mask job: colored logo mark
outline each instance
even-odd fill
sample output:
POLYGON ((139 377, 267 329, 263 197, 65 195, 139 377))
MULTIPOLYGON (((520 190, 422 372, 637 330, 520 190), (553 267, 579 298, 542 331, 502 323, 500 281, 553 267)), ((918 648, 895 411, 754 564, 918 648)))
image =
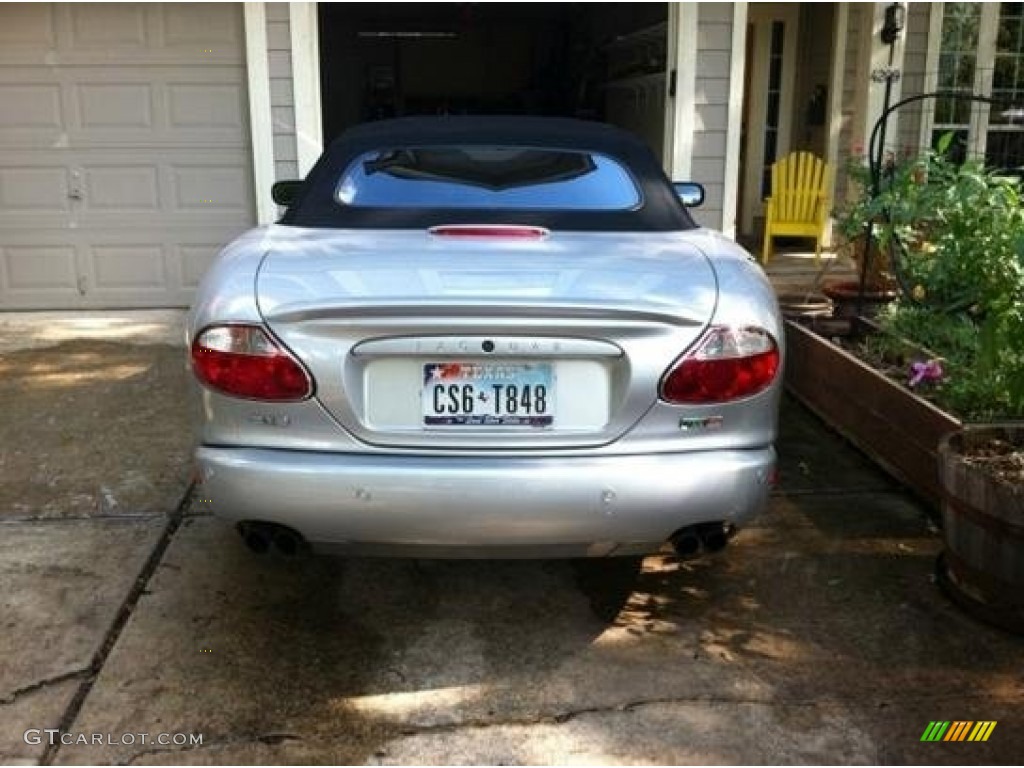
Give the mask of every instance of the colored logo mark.
POLYGON ((919 741, 925 742, 950 741, 960 742, 967 741, 987 741, 998 721, 930 721, 919 741))

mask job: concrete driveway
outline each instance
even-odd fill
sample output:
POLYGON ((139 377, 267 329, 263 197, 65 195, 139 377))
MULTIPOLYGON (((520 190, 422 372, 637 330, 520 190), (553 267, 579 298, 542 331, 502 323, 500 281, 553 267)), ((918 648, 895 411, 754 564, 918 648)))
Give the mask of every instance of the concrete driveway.
POLYGON ((923 509, 797 405, 785 403, 781 485, 768 513, 719 556, 681 563, 668 556, 609 562, 472 562, 299 559, 254 556, 188 492, 190 439, 179 313, 78 315, 0 315, 0 627, 0 761, 31 763, 819 763, 1017 763, 1024 752, 1024 642, 962 615, 937 589, 931 577, 940 542, 923 509), (921 734, 935 720, 998 721, 986 743, 921 743, 921 734))

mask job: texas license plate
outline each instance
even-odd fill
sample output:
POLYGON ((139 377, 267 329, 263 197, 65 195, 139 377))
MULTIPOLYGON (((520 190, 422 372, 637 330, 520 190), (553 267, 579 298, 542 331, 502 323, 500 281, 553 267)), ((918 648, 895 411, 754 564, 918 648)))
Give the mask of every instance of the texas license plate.
POLYGON ((423 386, 421 400, 424 426, 522 426, 543 428, 552 426, 555 409, 552 367, 550 363, 490 363, 432 362, 423 366, 423 386))

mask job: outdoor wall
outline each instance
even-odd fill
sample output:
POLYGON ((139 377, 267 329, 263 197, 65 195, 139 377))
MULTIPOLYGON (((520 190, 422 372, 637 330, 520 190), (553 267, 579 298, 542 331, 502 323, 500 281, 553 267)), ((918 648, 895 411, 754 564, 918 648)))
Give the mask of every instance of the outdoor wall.
MULTIPOLYGON (((908 9, 902 77, 902 97, 906 97, 919 94, 924 91, 931 3, 910 3, 908 9)), ((899 148, 901 152, 916 154, 920 149, 921 103, 899 109, 899 148)), ((927 107, 934 107, 934 102, 924 102, 927 107)))
POLYGON ((268 56, 273 136, 275 180, 298 178, 294 101, 292 81, 289 8, 287 3, 267 3, 266 8, 268 56))
POLYGON ((692 179, 703 183, 707 193, 704 205, 695 211, 695 217, 700 224, 717 228, 723 227, 723 197, 725 165, 733 10, 732 3, 702 3, 699 7, 692 169, 692 179))
POLYGON ((793 149, 807 150, 821 157, 825 156, 827 139, 827 119, 824 108, 827 104, 827 98, 820 114, 812 117, 809 106, 817 88, 827 89, 830 81, 835 7, 830 3, 802 3, 800 7, 799 43, 794 94, 794 111, 791 124, 791 144, 793 149))
POLYGON ((849 3, 841 106, 842 124, 840 135, 837 159, 835 195, 837 202, 845 198, 847 190, 845 167, 852 153, 861 154, 865 153, 862 121, 861 117, 866 109, 867 83, 867 61, 873 10, 871 3, 849 3))

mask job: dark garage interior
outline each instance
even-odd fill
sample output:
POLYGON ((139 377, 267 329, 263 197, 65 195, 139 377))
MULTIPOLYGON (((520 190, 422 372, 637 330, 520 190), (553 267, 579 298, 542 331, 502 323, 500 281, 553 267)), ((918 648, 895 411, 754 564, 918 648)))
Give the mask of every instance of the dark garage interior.
POLYGON ((320 3, 319 12, 323 128, 326 141, 357 122, 399 116, 431 114, 526 114, 565 116, 606 121, 638 133, 660 156, 664 125, 667 6, 659 3, 399 4, 320 3))

